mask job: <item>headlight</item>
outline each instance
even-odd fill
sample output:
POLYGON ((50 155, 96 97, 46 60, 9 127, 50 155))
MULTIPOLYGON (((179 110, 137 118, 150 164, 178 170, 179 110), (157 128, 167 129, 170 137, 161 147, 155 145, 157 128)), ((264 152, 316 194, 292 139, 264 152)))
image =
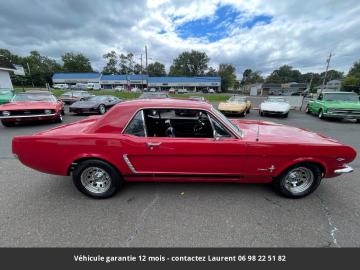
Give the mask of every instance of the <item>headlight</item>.
POLYGON ((45 112, 44 110, 45 114, 51 114, 53 112, 50 110, 45 110, 45 112))
POLYGON ((10 116, 10 112, 8 111, 3 111, 2 114, 4 116, 10 116))

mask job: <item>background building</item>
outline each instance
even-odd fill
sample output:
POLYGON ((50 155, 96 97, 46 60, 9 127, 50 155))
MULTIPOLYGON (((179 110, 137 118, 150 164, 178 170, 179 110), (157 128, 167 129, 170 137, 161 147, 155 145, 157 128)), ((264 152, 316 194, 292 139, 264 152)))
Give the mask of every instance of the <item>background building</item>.
POLYGON ((220 91, 221 87, 221 78, 219 77, 170 77, 163 76, 165 77, 148 77, 148 88, 154 88, 158 90, 169 90, 170 88, 179 89, 185 89, 193 91, 200 91, 204 90, 213 89, 216 91, 220 91))
POLYGON ((13 89, 12 81, 11 80, 10 76, 10 72, 14 72, 16 69, 14 65, 6 58, 4 56, 0 55, 0 89, 3 88, 13 89))
POLYGON ((135 87, 140 89, 149 88, 154 88, 158 90, 168 90, 171 88, 178 89, 197 90, 201 91, 202 90, 214 89, 216 91, 220 91, 221 87, 221 77, 170 77, 166 76, 162 77, 150 77, 146 74, 130 75, 117 75, 113 74, 107 75, 99 73, 55 73, 52 78, 53 84, 61 84, 65 83, 71 85, 78 83, 100 83, 103 89, 113 89, 118 86, 122 87, 125 89, 130 89, 135 87))
POLYGON ((71 85, 78 83, 99 83, 101 75, 101 73, 54 73, 53 77, 52 78, 53 84, 63 84, 65 83, 71 85))

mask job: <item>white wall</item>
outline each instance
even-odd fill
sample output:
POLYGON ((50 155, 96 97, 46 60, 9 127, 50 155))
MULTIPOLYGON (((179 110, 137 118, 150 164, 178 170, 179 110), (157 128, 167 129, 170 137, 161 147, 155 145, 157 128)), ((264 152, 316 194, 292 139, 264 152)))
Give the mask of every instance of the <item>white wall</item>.
POLYGON ((13 86, 10 78, 9 71, 0 70, 0 88, 8 88, 13 89, 13 86))

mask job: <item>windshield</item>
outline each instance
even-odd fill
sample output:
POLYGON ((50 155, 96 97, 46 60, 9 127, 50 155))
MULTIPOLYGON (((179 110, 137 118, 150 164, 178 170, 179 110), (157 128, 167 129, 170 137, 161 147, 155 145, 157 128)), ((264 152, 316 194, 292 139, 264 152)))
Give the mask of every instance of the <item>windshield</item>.
POLYGON ((227 100, 229 101, 227 102, 233 103, 237 103, 246 102, 246 98, 241 96, 233 96, 227 100))
POLYGON ((82 95, 82 92, 67 92, 61 95, 64 96, 71 96, 78 97, 82 95))
POLYGON ((265 101, 270 102, 288 102, 283 98, 269 98, 265 101))
POLYGON ((234 125, 231 121, 215 108, 213 106, 212 108, 212 112, 219 118, 229 127, 230 127, 232 131, 236 133, 239 137, 243 137, 243 134, 241 130, 240 130, 238 126, 234 125))
POLYGON ((324 94, 324 100, 329 101, 342 101, 355 102, 359 102, 359 97, 357 94, 353 93, 327 93, 329 94, 324 94))
POLYGON ((104 96, 93 96, 95 97, 91 97, 91 98, 87 100, 90 101, 102 101, 110 97, 104 96))
POLYGON ((169 97, 165 94, 161 93, 145 93, 140 96, 141 99, 158 98, 165 98, 169 97))
POLYGON ((0 95, 11 95, 12 94, 12 90, 8 89, 0 89, 0 95))
POLYGON ((12 102, 26 101, 37 102, 57 102, 57 100, 53 95, 38 93, 20 93, 22 94, 18 94, 13 97, 12 102))

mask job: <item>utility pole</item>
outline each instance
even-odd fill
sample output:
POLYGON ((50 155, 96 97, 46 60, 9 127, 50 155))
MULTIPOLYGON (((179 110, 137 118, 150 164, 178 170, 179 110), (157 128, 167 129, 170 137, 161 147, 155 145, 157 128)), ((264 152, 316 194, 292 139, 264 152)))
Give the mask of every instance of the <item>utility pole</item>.
POLYGON ((145 45, 145 64, 146 74, 147 72, 148 60, 147 45, 145 45))
POLYGON ((332 55, 331 51, 326 61, 327 62, 326 69, 324 76, 323 81, 321 92, 322 92, 325 86, 325 83, 328 70, 330 62, 332 55))

